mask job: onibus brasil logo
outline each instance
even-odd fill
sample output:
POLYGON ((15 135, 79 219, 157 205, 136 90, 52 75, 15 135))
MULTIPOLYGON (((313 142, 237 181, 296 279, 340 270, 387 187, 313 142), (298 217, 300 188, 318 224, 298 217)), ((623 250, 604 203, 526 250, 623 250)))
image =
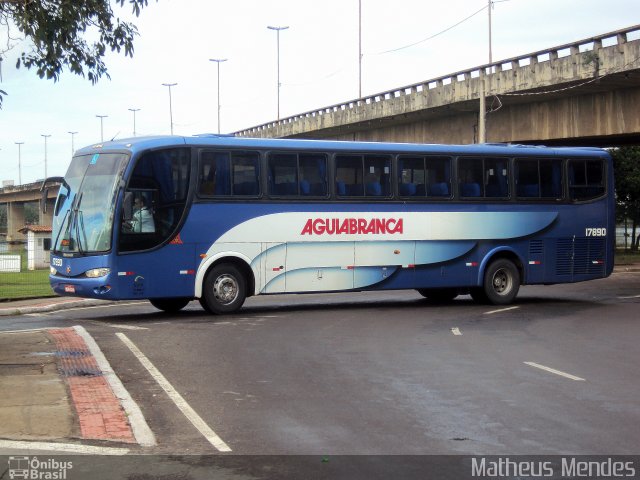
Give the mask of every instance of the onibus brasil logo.
POLYGON ((67 471, 73 468, 72 462, 68 461, 60 461, 53 458, 48 458, 45 460, 40 460, 36 457, 20 456, 10 456, 8 460, 9 474, 9 479, 52 480, 67 480, 67 471))

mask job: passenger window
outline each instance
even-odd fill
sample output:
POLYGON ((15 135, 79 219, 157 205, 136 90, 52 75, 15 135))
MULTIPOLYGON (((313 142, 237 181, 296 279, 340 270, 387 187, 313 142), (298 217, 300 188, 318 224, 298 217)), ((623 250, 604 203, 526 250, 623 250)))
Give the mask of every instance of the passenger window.
POLYGON ((517 159, 515 163, 515 171, 516 193, 518 198, 531 199, 558 199, 562 197, 562 161, 555 159, 517 159))
POLYGON ((356 197, 366 196, 371 197, 388 197, 390 193, 390 158, 387 156, 365 155, 338 155, 336 158, 336 192, 337 196, 356 197))
POLYGON ((400 197, 450 197, 451 159, 448 157, 406 157, 399 160, 398 183, 398 192, 400 197))
POLYGON ((298 196, 325 197, 327 193, 326 170, 326 154, 285 154, 270 154, 268 162, 269 194, 273 196, 298 196))
POLYGON ((473 198, 477 197, 490 198, 506 198, 509 196, 508 167, 508 159, 502 158, 463 158, 459 160, 458 168, 459 196, 465 198, 473 198))
POLYGON ((260 195, 259 180, 259 154, 254 152, 233 152, 207 151, 201 153, 199 169, 199 195, 204 196, 256 196, 260 195))
POLYGON ((569 186, 569 190, 570 198, 578 201, 591 199, 599 197, 605 193, 605 184, 604 163, 600 160, 569 160, 568 164, 569 186))

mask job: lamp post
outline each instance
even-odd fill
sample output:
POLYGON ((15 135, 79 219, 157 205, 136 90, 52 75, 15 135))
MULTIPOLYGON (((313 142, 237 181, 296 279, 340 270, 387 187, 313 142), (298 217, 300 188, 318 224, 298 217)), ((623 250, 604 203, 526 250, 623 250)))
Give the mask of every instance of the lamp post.
POLYGON ((266 28, 276 31, 277 37, 277 120, 281 119, 280 118, 280 89, 281 85, 280 80, 280 31, 285 30, 289 28, 288 26, 269 26, 266 28))
POLYGON ((217 120, 218 134, 220 134, 220 112, 221 108, 220 103, 220 63, 227 61, 226 57, 225 59, 208 59, 211 61, 217 63, 217 120))
POLYGON ((101 142, 104 142, 103 127, 103 119, 108 117, 108 115, 96 115, 97 118, 100 118, 101 136, 101 142))
POLYGON ((173 127, 172 110, 172 106, 171 87, 178 85, 176 84, 178 83, 164 83, 161 85, 168 87, 169 91, 169 101, 170 121, 170 127, 171 135, 173 135, 173 127))
POLYGON ((358 22, 359 44, 358 58, 359 66, 359 88, 358 92, 359 98, 362 98, 362 5, 361 0, 358 0, 358 4, 359 24, 358 22))
POLYGON ((133 135, 135 138, 136 134, 136 112, 141 110, 138 108, 129 108, 128 110, 132 112, 133 112, 133 135))
POLYGON ((73 157, 73 155, 75 151, 74 144, 74 136, 79 132, 75 131, 68 131, 69 134, 71 134, 71 153, 73 157))
POLYGON ((22 184, 21 175, 21 145, 25 144, 23 143, 25 142, 15 142, 16 145, 18 145, 18 157, 19 177, 19 182, 20 186, 22 184))
POLYGON ((46 180, 47 176, 47 139, 52 135, 48 134, 41 134, 41 135, 44 139, 44 177, 46 180))

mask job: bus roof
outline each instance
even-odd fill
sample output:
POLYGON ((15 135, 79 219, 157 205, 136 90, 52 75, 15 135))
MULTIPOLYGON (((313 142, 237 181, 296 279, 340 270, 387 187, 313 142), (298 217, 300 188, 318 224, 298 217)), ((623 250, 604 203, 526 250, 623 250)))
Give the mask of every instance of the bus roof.
POLYGON ((228 135, 205 134, 192 136, 156 136, 128 138, 100 143, 85 147, 77 151, 76 154, 88 154, 103 153, 107 151, 127 151, 133 154, 149 149, 185 146, 254 149, 285 150, 291 149, 317 151, 336 151, 348 153, 419 153, 473 155, 545 155, 549 156, 562 155, 601 156, 607 152, 603 149, 591 147, 552 147, 497 143, 457 145, 376 142, 284 139, 266 139, 239 137, 228 135))

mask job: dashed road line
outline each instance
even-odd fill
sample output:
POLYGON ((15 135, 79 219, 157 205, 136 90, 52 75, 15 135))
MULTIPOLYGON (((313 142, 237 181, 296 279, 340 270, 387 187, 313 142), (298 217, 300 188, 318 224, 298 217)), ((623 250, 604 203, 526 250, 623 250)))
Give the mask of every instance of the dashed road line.
POLYGON ((640 298, 640 295, 632 295, 634 296, 630 296, 616 297, 619 299, 633 299, 640 298))
POLYGON ((149 330, 149 328, 147 327, 142 327, 127 325, 121 325, 108 323, 100 322, 96 322, 101 325, 119 329, 136 330, 136 331, 143 330, 149 330))
POLYGON ((119 332, 115 334, 131 351, 176 405, 179 409, 202 435, 218 450, 222 452, 231 452, 231 448, 213 431, 168 381, 164 376, 125 334, 119 332))
POLYGON ((452 334, 458 336, 462 336, 462 332, 460 331, 458 327, 454 327, 450 329, 452 334))
POLYGON ((484 315, 488 315, 493 314, 500 313, 508 311, 515 310, 521 308, 518 306, 511 306, 513 307, 508 307, 500 309, 484 312, 484 315))
POLYGON ((576 381, 586 381, 584 378, 578 377, 565 372, 548 367, 537 363, 531 362, 522 362, 525 364, 538 369, 551 373, 570 379, 576 381))

